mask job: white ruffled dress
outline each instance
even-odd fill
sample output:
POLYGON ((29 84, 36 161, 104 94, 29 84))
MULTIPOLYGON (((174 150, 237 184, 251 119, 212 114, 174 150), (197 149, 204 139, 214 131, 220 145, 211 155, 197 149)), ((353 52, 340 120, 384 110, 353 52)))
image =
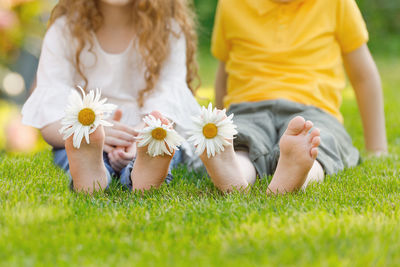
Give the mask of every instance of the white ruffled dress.
MULTIPOLYGON (((164 64, 154 91, 145 101, 143 109, 138 107, 137 102, 137 93, 145 87, 144 70, 141 57, 137 49, 136 42, 133 40, 125 51, 119 54, 111 54, 104 51, 93 33, 95 42, 91 53, 87 47, 82 51, 80 59, 86 76, 88 80, 88 89, 100 88, 102 92, 102 96, 108 98, 108 102, 116 104, 123 114, 121 122, 133 126, 138 124, 144 116, 152 111, 157 110, 174 122, 176 130, 183 136, 191 123, 190 117, 199 114, 200 108, 188 87, 186 81, 186 44, 184 36, 181 32, 177 38, 173 33, 170 38, 170 53, 164 64)), ((68 29, 65 17, 61 17, 54 22, 45 35, 42 48, 37 75, 37 85, 33 92, 24 105, 22 111, 22 123, 41 129, 47 125, 63 118, 69 94, 78 85, 83 85, 83 80, 78 76, 74 65, 75 49, 75 43, 68 29)), ((186 142, 184 147, 190 155, 192 150, 186 142)), ((174 27, 180 32, 176 23, 174 27)))

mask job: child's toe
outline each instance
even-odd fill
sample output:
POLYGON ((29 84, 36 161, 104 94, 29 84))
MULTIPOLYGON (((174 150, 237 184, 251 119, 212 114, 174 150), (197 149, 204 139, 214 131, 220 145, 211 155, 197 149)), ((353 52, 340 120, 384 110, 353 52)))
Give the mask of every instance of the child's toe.
POLYGON ((304 129, 305 125, 305 120, 304 118, 300 116, 297 116, 293 118, 289 123, 285 133, 289 135, 297 135, 301 133, 304 129))
POLYGON ((304 125, 303 133, 304 135, 308 134, 312 127, 313 127, 313 123, 312 122, 308 120, 308 121, 305 122, 305 127, 304 125))
POLYGON ((310 132, 309 137, 310 143, 313 138, 318 136, 319 138, 320 134, 320 130, 317 128, 315 128, 310 132))
POLYGON ((312 138, 311 142, 311 146, 314 147, 318 147, 320 144, 320 137, 318 136, 314 136, 316 137, 312 138))
POLYGON ((317 158, 318 152, 318 148, 317 147, 313 147, 310 151, 310 153, 311 157, 315 160, 317 158))

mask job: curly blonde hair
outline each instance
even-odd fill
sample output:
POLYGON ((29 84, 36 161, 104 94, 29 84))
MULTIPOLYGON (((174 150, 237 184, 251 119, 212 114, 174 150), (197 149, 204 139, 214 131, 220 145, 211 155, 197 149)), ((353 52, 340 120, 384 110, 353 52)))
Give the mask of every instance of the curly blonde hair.
MULTIPOLYGON (((187 72, 186 81, 193 94, 199 85, 198 66, 196 61, 197 37, 195 30, 194 14, 187 0, 135 0, 132 4, 135 31, 138 38, 138 48, 141 55, 144 60, 145 68, 145 75, 146 87, 142 89, 139 93, 137 101, 140 107, 142 107, 145 99, 152 92, 159 77, 162 66, 167 57, 170 50, 169 43, 170 34, 179 34, 172 31, 172 21, 176 21, 180 27, 186 39, 186 60, 187 72), (197 80, 197 87, 192 84, 197 80)), ((77 48, 74 59, 78 74, 83 78, 86 87, 88 81, 81 66, 80 55, 86 45, 89 44, 89 52, 93 47, 94 41, 91 33, 99 29, 102 24, 103 18, 99 8, 99 0, 60 0, 53 10, 51 14, 49 26, 58 18, 62 16, 66 17, 72 35, 77 41, 77 48)))

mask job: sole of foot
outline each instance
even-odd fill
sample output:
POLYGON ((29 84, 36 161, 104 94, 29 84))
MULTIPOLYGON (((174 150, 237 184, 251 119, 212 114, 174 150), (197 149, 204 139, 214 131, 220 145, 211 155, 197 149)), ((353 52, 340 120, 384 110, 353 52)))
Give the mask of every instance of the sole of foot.
POLYGON ((233 140, 227 140, 229 143, 229 145, 225 145, 224 150, 214 156, 208 157, 207 154, 207 147, 204 151, 200 156, 200 158, 206 168, 208 174, 216 187, 223 192, 230 192, 236 190, 242 191, 247 189, 249 184, 245 178, 241 168, 239 160, 234 150, 233 144, 233 140))
MULTIPOLYGON (((138 190, 142 191, 147 190, 154 188, 159 188, 164 181, 168 173, 169 166, 174 154, 173 152, 171 156, 167 155, 153 157, 148 154, 148 146, 143 147, 137 147, 137 153, 133 168, 131 173, 132 189, 134 191, 138 190)), ((154 111, 149 113, 156 118, 161 120, 162 124, 169 124, 169 122, 160 112, 154 111)))
POLYGON ((225 150, 218 154, 212 157, 208 158, 206 150, 200 157, 213 183, 217 188, 223 192, 231 192, 235 190, 243 191, 247 189, 249 184, 245 179, 236 156, 234 149, 232 144, 225 147, 225 150))
POLYGON ((318 129, 311 130, 314 124, 310 121, 305 121, 303 117, 297 116, 290 121, 286 130, 282 136, 279 143, 280 149, 280 156, 276 170, 267 191, 268 194, 283 194, 296 191, 303 185, 312 166, 318 154, 318 147, 320 143, 320 133, 318 129))
POLYGON ((69 137, 65 142, 65 147, 68 158, 70 171, 73 181, 75 191, 80 191, 90 193, 97 191, 104 190, 107 186, 107 175, 103 160, 103 148, 105 136, 103 126, 99 126, 89 137, 89 145, 83 138, 80 148, 76 149, 73 145, 73 136, 69 137))

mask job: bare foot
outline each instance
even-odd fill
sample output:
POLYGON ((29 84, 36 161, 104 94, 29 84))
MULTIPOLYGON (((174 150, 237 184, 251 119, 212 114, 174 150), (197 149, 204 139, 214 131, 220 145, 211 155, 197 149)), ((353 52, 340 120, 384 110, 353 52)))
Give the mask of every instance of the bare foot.
POLYGON ((107 188, 107 175, 103 160, 103 147, 105 136, 103 126, 100 125, 89 137, 90 139, 90 144, 85 143, 87 142, 83 138, 80 148, 76 149, 73 145, 73 135, 65 141, 65 148, 67 153, 70 169, 70 171, 73 181, 75 191, 83 191, 89 193, 107 188))
POLYGON ((243 174, 237 157, 233 147, 232 140, 230 145, 225 147, 225 150, 218 154, 213 157, 208 158, 205 150, 200 158, 205 166, 208 174, 216 187, 224 192, 229 192, 235 189, 240 190, 246 189, 249 185, 243 174))
MULTIPOLYGON (((144 147, 137 147, 137 154, 131 174, 132 186, 132 191, 139 190, 148 190, 152 188, 158 188, 164 181, 168 173, 169 166, 171 161, 173 157, 174 151, 171 156, 165 154, 162 156, 151 157, 147 152, 148 146, 144 147)), ((170 122, 160 114, 158 111, 154 111, 150 114, 161 120, 163 124, 167 124, 170 122)))
POLYGON ((288 127, 280 140, 280 156, 276 170, 268 189, 267 193, 282 194, 295 191, 301 187, 305 181, 308 173, 313 165, 318 153, 318 147, 320 143, 319 130, 315 129, 309 133, 313 125, 311 121, 305 121, 303 117, 297 116, 290 121, 288 127))

